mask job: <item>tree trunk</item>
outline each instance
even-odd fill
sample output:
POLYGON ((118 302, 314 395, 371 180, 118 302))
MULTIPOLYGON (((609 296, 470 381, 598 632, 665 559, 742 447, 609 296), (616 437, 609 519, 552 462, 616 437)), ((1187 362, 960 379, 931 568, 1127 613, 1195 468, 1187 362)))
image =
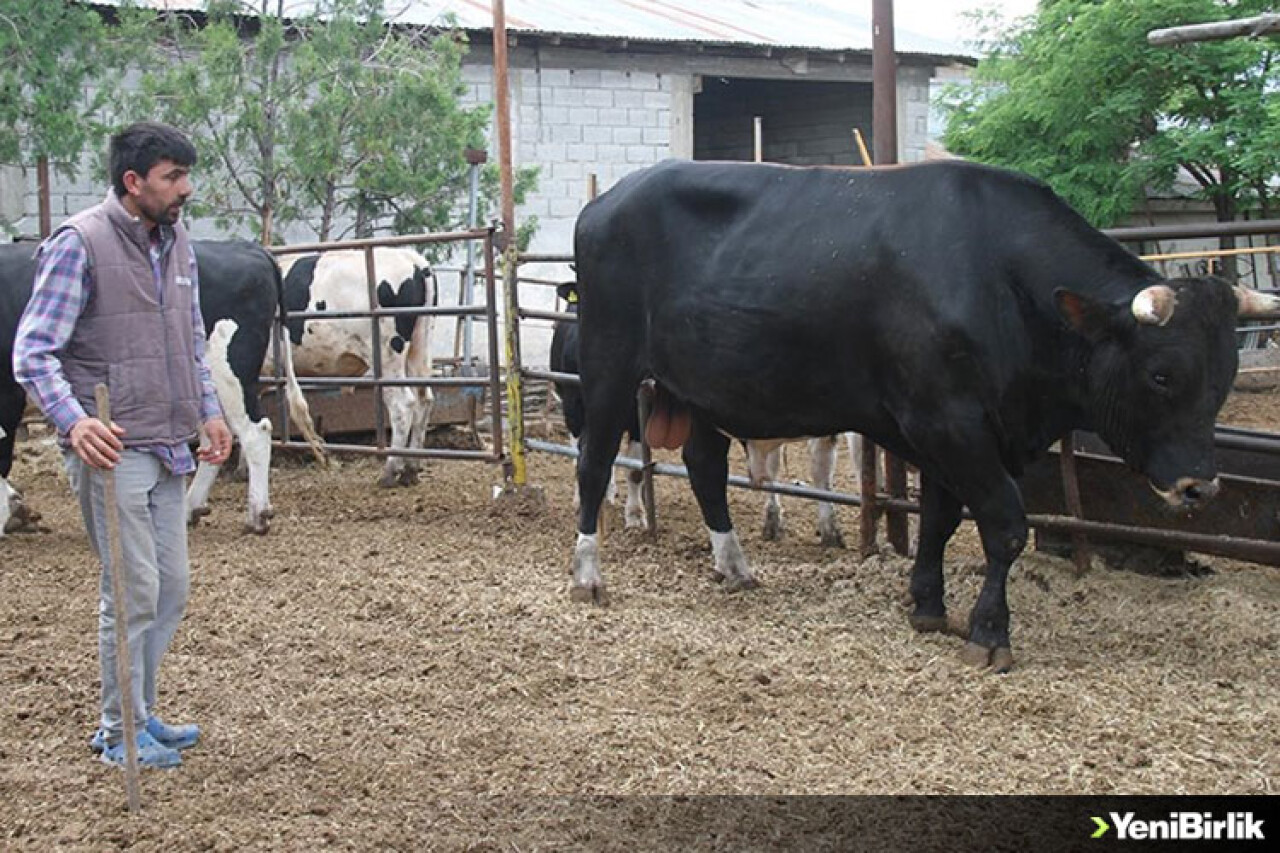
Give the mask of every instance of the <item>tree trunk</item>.
MULTIPOLYGON (((1213 201, 1218 222, 1234 222, 1236 214, 1236 200, 1229 188, 1232 182, 1230 173, 1225 168, 1220 170, 1220 181, 1215 189, 1213 201)), ((1238 279, 1238 265, 1236 255, 1226 255, 1221 258, 1219 274, 1234 284, 1238 279)), ((1219 249, 1231 250, 1236 247, 1235 236, 1225 235, 1219 238, 1219 249)))

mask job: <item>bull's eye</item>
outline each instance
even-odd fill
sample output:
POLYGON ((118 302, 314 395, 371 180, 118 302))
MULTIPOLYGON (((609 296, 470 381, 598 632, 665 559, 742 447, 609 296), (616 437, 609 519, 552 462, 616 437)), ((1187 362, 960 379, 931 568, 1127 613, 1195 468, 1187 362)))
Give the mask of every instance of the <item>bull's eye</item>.
POLYGON ((1160 372, 1156 372, 1152 374, 1151 378, 1154 384, 1162 388, 1167 388, 1169 384, 1169 379, 1166 373, 1160 372))

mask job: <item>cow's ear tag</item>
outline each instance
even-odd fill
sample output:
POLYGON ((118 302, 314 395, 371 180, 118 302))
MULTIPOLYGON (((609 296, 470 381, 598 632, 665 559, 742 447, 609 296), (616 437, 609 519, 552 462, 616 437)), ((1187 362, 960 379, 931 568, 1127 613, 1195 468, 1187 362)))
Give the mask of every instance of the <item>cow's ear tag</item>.
POLYGON ((569 304, 574 304, 578 302, 578 297, 577 282, 568 282, 558 285, 556 289, 559 297, 569 304))
POLYGON ((1109 307, 1083 295, 1064 289, 1058 289, 1053 293, 1059 312, 1069 327, 1094 343, 1106 336, 1111 328, 1111 314, 1109 307))

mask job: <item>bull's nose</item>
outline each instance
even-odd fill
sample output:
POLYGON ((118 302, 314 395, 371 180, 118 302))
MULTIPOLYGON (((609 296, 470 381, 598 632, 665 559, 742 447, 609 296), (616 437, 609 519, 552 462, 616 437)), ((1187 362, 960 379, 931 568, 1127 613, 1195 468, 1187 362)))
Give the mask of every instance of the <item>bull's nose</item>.
POLYGON ((1190 478, 1182 478, 1175 484, 1175 493, 1179 496, 1181 505, 1188 507, 1197 507, 1206 503, 1214 498, 1220 489, 1219 480, 1206 480, 1190 478))

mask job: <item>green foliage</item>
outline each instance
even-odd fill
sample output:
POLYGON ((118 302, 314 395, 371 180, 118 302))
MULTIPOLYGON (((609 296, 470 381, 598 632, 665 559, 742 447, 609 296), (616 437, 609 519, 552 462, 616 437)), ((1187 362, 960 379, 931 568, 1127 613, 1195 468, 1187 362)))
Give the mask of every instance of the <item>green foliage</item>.
MULTIPOLYGON (((260 236, 291 223, 304 223, 325 241, 347 236, 449 230, 463 222, 468 184, 464 147, 482 147, 489 118, 487 107, 463 108, 461 66, 466 47, 462 35, 449 29, 427 32, 388 24, 384 0, 319 0, 310 15, 287 21, 268 2, 252 8, 227 0, 210 3, 204 27, 172 15, 165 19, 166 62, 156 62, 145 80, 143 109, 159 110, 166 119, 192 132, 202 155, 198 211, 215 216, 223 225, 258 223, 260 236), (353 223, 340 232, 339 223, 353 223)), ((523 187, 534 178, 526 172, 523 187)))
POLYGON ((1146 34, 1156 28, 1255 15, 1267 10, 1266 0, 1042 0, 1035 15, 995 34, 988 56, 977 65, 974 88, 952 92, 945 143, 955 153, 1039 176, 1098 226, 1113 225, 1136 208, 1145 189, 1170 188, 1180 165, 1200 183, 1204 196, 1214 201, 1220 218, 1229 218, 1241 203, 1268 203, 1269 185, 1280 170, 1275 124, 1278 109, 1273 63, 1277 41, 1265 38, 1160 47, 1147 45, 1146 34))
POLYGON ((121 71, 135 47, 136 19, 128 5, 119 12, 120 27, 108 28, 98 13, 84 5, 64 0, 0 0, 0 163, 29 167, 46 157, 57 172, 71 179, 79 173, 82 155, 88 147, 101 144, 106 132, 105 107, 117 99, 121 71))

